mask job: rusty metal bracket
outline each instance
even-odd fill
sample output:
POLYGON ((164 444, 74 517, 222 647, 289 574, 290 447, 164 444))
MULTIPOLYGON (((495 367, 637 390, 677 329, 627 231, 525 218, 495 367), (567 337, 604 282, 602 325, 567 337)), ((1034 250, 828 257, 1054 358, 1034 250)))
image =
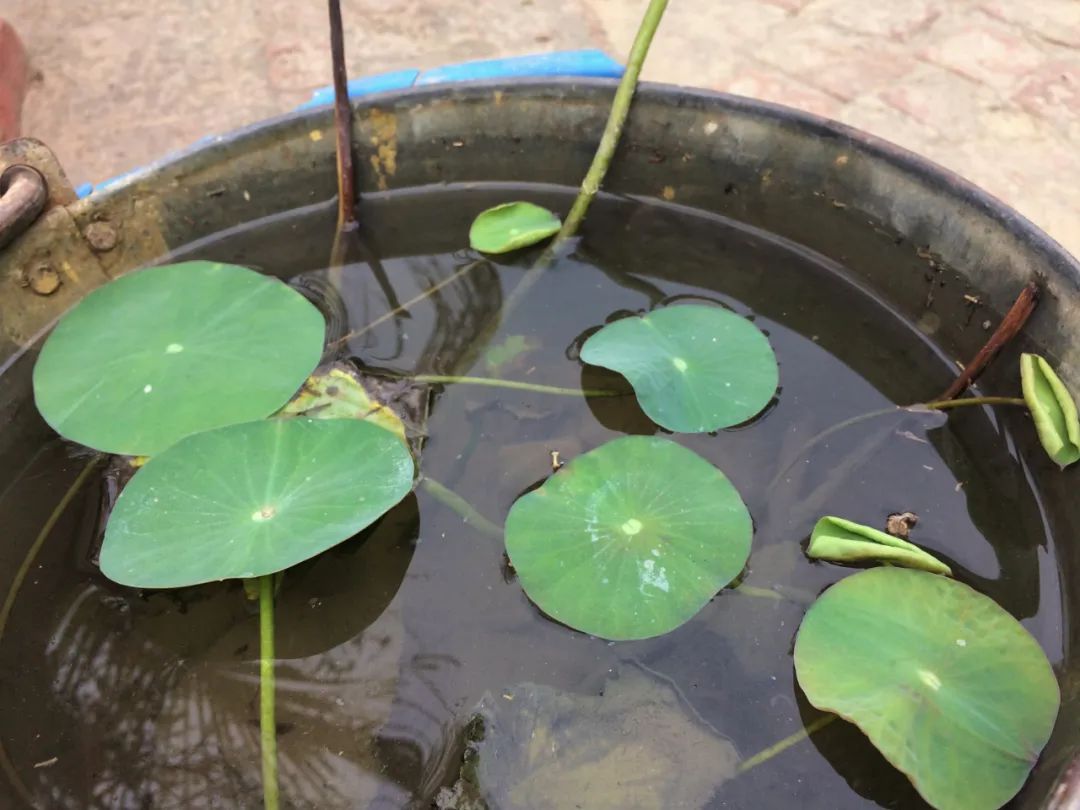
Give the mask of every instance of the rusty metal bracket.
POLYGON ((4 210, 10 210, 16 233, 12 232, 6 245, 0 243, 0 343, 25 347, 44 329, 85 294, 109 279, 68 207, 76 203, 76 195, 54 154, 41 142, 31 139, 19 139, 0 145, 0 174, 6 181, 6 192, 0 200, 0 226, 4 210))

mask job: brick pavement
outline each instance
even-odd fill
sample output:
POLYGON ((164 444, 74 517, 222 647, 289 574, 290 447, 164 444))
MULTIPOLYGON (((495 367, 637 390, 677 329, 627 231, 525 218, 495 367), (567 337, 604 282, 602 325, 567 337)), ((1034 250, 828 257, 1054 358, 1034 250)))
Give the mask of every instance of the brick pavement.
MULTIPOLYGON (((730 91, 801 107, 865 129, 946 165, 1010 203, 1080 256, 1080 0, 915 0, 869 3, 857 0, 672 0, 646 67, 645 78, 730 91)), ((226 130, 291 108, 329 78, 323 3, 285 3, 280 0, 112 0, 88 6, 69 0, 7 0, 4 13, 17 24, 39 75, 27 99, 23 128, 53 145, 76 180, 99 180, 182 146, 207 133, 226 130)), ((343 0, 351 75, 548 50, 596 46, 625 58, 644 0, 343 0)))

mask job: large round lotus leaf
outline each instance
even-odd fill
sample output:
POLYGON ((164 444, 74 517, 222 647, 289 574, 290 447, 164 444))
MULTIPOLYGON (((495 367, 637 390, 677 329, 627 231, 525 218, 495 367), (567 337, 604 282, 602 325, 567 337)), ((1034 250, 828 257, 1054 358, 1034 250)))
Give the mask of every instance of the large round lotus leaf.
POLYGON ((179 587, 228 578, 249 578, 280 571, 320 553, 368 526, 403 498, 412 488, 414 464, 406 445, 392 433, 370 422, 349 419, 321 420, 300 417, 234 425, 187 437, 145 464, 122 491, 108 522, 100 557, 101 570, 109 578, 124 585, 153 588, 179 587))
POLYGON ((614 640, 642 639, 666 633, 690 619, 722 588, 740 573, 749 555, 752 532, 751 518, 735 487, 717 468, 691 451, 663 438, 635 436, 617 439, 570 461, 535 491, 520 498, 509 512, 505 527, 507 552, 528 597, 550 616, 586 633, 614 640))
POLYGON ((287 402, 320 360, 326 324, 317 309, 299 293, 277 280, 237 266, 201 261, 150 268, 126 275, 88 295, 61 320, 46 342, 33 372, 36 405, 47 422, 64 437, 99 450, 126 455, 155 455, 185 435, 226 425, 267 417, 287 402))
POLYGON ((1059 703, 1059 691, 1052 669, 1039 645, 1015 619, 990 599, 954 580, 920 571, 881 567, 856 574, 831 587, 809 609, 798 632, 794 655, 798 681, 812 704, 854 722, 893 765, 906 774, 923 797, 938 810, 991 810, 1004 804, 1020 789, 1051 733, 1059 703))
POLYGON ((612 322, 587 339, 579 355, 584 362, 614 370, 629 379, 644 413, 663 428, 679 432, 708 432, 743 423, 759 413, 772 399, 779 382, 777 361, 766 336, 748 320, 722 308, 697 305, 679 305, 658 310, 641 317, 631 317, 612 322))

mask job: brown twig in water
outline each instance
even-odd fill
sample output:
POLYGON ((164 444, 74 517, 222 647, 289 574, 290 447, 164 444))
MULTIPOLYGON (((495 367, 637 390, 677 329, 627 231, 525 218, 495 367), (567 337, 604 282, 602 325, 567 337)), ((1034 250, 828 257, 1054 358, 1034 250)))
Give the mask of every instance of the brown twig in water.
POLYGON ((945 401, 954 399, 961 395, 985 369, 1001 349, 1020 332, 1035 309, 1039 295, 1039 286, 1034 282, 1029 282, 1024 288, 997 328, 986 343, 943 394, 936 398, 937 401, 945 401))
POLYGON ((329 264, 331 268, 338 268, 343 262, 347 235, 356 231, 358 225, 355 215, 356 192, 352 156, 352 120, 351 107, 348 96, 343 27, 340 0, 328 0, 329 11, 331 52, 334 92, 334 117, 335 121, 338 189, 338 209, 337 228, 329 264))

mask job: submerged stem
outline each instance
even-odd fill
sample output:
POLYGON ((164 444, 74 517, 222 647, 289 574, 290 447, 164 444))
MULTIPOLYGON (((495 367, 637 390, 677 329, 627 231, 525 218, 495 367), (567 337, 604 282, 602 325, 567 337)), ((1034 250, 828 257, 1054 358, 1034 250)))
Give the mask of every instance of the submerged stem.
POLYGON ((503 529, 482 515, 467 501, 463 497, 439 482, 426 475, 421 480, 421 485, 431 496, 463 518, 466 523, 492 536, 501 538, 503 534, 503 529))
POLYGON ((737 773, 743 773, 771 759, 815 733, 826 727, 839 717, 834 714, 827 714, 818 718, 801 729, 739 764, 737 773))
POLYGON ((654 36, 668 4, 668 0, 650 0, 632 46, 625 70, 619 83, 599 145, 576 198, 558 233, 537 262, 524 276, 505 301, 502 312, 503 318, 516 307, 550 264, 559 249, 575 235, 603 182, 619 142, 630 108, 642 67, 654 36))
POLYGON ((274 638, 274 575, 259 576, 260 678, 260 728, 264 806, 265 810, 278 810, 279 799, 275 709, 274 638))
POLYGON ((569 388, 495 378, 478 377, 454 375, 415 375, 409 378, 418 383, 428 383, 463 384, 503 388, 566 396, 605 397, 625 396, 630 393, 605 389, 589 389, 569 388))
POLYGON ((477 266, 483 263, 482 259, 465 265, 446 278, 438 282, 431 287, 359 328, 344 335, 330 343, 329 347, 336 347, 351 339, 358 337, 370 331, 381 324, 405 312, 415 304, 431 296, 444 287, 454 282, 477 266))

